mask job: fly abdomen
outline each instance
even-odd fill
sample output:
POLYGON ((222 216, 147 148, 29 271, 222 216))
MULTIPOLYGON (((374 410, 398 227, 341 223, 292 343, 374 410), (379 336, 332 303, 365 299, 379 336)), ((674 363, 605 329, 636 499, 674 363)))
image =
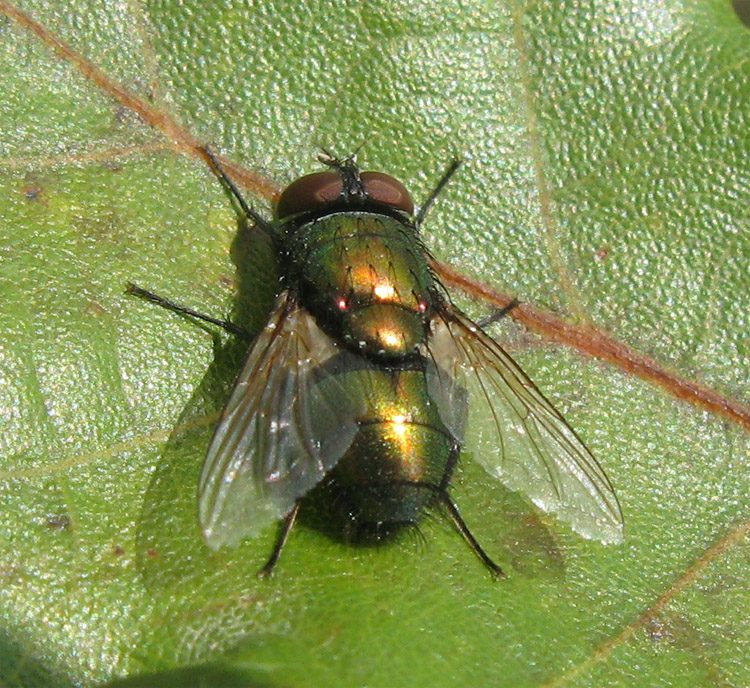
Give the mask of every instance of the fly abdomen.
POLYGON ((350 449, 329 475, 336 492, 336 502, 343 511, 346 518, 362 529, 387 523, 393 527, 415 523, 442 484, 449 479, 454 460, 453 454, 458 448, 457 443, 449 438, 444 429, 403 420, 367 424, 361 427, 350 449))
POLYGON ((459 449, 459 438, 454 437, 443 423, 436 404, 429 398, 425 373, 421 366, 395 368, 350 370, 337 375, 337 383, 366 393, 366 411, 358 420, 358 429, 349 448, 329 474, 328 487, 334 491, 336 503, 345 520, 353 523, 357 531, 385 525, 394 527, 416 522, 424 509, 447 484, 459 449))

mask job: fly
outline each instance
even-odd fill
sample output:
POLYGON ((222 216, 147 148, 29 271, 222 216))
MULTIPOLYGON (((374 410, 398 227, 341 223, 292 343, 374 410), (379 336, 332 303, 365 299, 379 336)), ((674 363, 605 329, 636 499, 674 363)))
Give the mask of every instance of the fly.
MULTIPOLYGON (((315 488, 327 494, 347 533, 356 539, 382 539, 416 522, 429 506, 441 505, 477 555, 495 576, 503 573, 470 532, 449 493, 449 485, 463 444, 482 447, 477 459, 489 473, 545 511, 553 513, 584 537, 615 543, 622 540, 623 518, 612 486, 597 461, 560 414, 502 348, 452 303, 429 264, 419 231, 430 207, 460 164, 453 162, 417 213, 407 189, 397 180, 380 172, 360 172, 353 156, 339 160, 328 154, 319 159, 330 169, 297 179, 281 193, 272 223, 250 208, 209 150, 214 169, 250 219, 274 239, 282 264, 283 281, 266 325, 255 339, 216 428, 203 465, 198 492, 199 518, 206 541, 213 550, 255 535, 277 520, 284 519, 274 550, 261 573, 271 574, 292 528, 302 499, 315 488)), ((233 323, 205 316, 130 284, 129 292, 171 309, 218 325, 235 334, 248 335, 233 323)))

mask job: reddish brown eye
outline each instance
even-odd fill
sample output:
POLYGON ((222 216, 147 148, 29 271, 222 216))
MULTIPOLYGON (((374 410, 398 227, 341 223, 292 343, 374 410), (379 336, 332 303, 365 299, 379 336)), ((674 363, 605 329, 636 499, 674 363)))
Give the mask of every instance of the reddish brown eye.
POLYGON ((361 174, 361 179, 366 192, 371 199, 407 213, 408 215, 412 215, 414 210, 414 205, 409 193, 402 183, 390 176, 379 172, 372 172, 368 171, 361 174))
MULTIPOLYGON (((296 214, 314 210, 341 197, 343 186, 340 173, 331 171, 325 171, 304 176, 291 184, 282 192, 276 207, 276 217, 281 220, 296 214)), ((412 215, 414 210, 414 204, 408 192, 402 183, 390 176, 379 172, 363 172, 360 178, 367 196, 372 200, 412 215)))
POLYGON ((298 213, 312 210, 324 204, 335 200, 340 197, 342 190, 342 182, 339 174, 329 171, 308 174, 293 182, 282 192, 276 207, 276 218, 282 219, 298 213))

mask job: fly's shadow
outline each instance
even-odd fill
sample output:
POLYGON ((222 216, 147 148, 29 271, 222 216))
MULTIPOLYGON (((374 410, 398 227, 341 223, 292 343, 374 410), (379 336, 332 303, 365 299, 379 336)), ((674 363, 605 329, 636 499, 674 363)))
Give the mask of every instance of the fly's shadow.
MULTIPOLYGON (((217 327, 186 317, 195 326, 203 329, 213 338, 213 359, 202 380, 181 413, 173 431, 162 451, 145 495, 138 526, 137 539, 137 563, 146 584, 160 587, 206 574, 215 568, 210 562, 211 550, 206 546, 198 523, 197 506, 198 482, 204 457, 216 423, 251 343, 246 337, 223 334, 217 327)), ((229 320, 251 336, 260 331, 274 300, 279 274, 276 250, 270 237, 261 229, 240 219, 230 253, 236 272, 237 285, 235 302, 229 320)), ((175 314, 159 311, 165 319, 164 327, 175 326, 175 314)))

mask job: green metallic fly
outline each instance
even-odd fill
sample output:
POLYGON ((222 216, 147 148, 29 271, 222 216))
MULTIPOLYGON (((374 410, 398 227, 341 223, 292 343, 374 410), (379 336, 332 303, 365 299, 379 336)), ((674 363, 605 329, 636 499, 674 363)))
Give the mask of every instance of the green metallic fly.
MULTIPOLYGON (((207 151, 216 171, 248 217, 275 240, 284 277, 267 324, 254 341, 209 445, 199 484, 199 519, 208 545, 215 549, 257 534, 280 518, 284 521, 274 550, 261 574, 273 571, 303 499, 314 487, 326 490, 351 539, 382 539, 417 521, 428 506, 441 504, 481 560, 496 576, 503 573, 471 534, 447 490, 463 444, 482 448, 476 459, 503 484, 524 494, 543 511, 554 513, 584 537, 615 543, 622 539, 623 518, 613 488, 596 460, 568 424, 504 350, 452 303, 429 264, 419 231, 429 209, 460 163, 453 162, 417 214, 408 192, 398 180, 379 172, 360 172, 354 158, 320 157, 329 170, 302 177, 286 188, 279 198, 273 223, 251 210, 212 154, 207 151)), ((233 333, 249 336, 235 324, 205 316, 130 284, 129 292, 171 309, 217 324, 233 333)))

